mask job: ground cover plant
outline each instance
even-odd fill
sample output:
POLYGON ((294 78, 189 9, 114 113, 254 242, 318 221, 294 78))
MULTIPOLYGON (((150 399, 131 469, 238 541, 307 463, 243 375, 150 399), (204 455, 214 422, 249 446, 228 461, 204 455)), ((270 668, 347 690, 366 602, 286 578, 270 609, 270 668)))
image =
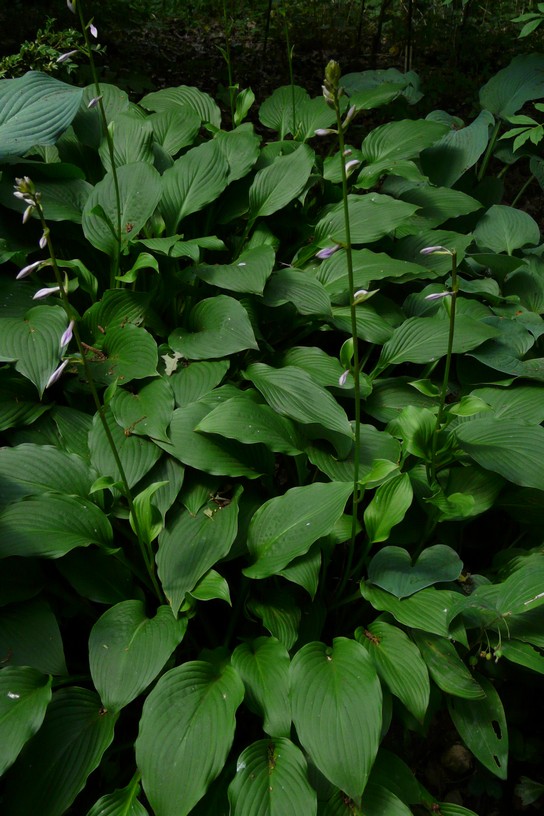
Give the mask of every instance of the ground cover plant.
MULTIPOLYGON (((515 166, 529 181, 517 204, 544 182, 538 129, 544 57, 532 54, 517 57, 480 89, 480 113, 466 123, 445 110, 417 118, 422 91, 417 74, 393 69, 345 74, 331 61, 317 98, 295 84, 278 88, 258 105, 250 88, 233 88, 227 118, 212 96, 186 85, 148 93, 135 104, 117 86, 98 82, 81 89, 38 71, 0 82, 0 381, 0 497, 0 806, 5 815, 169 816, 321 814, 483 816, 531 807, 542 793, 540 677, 544 670, 543 405, 544 265, 539 224, 523 210, 503 203, 504 180, 515 166), (366 127, 369 111, 394 105, 398 117, 378 127, 366 127)), ((94 22, 73 1, 93 70, 94 22)))

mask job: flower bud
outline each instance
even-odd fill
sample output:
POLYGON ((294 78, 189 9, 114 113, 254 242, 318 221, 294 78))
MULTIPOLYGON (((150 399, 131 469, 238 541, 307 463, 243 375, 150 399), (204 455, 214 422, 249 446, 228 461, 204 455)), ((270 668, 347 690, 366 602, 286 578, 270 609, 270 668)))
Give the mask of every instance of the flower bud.
POLYGON ((87 109, 92 109, 98 106, 99 101, 103 98, 101 94, 100 96, 94 97, 91 99, 87 105, 87 109))
POLYGON ((69 324, 67 328, 61 337, 60 342, 61 349, 68 345, 71 340, 73 336, 73 329, 75 321, 72 319, 69 324))
POLYGON ((70 12, 72 12, 75 16, 76 12, 76 4, 77 0, 67 0, 67 6, 70 12))
POLYGON ((34 205, 33 204, 29 204, 26 208, 23 214, 22 221, 23 225, 24 223, 25 225, 31 216, 34 209, 34 205))
POLYGON ((452 292, 448 291, 444 291, 444 292, 437 293, 433 293, 426 296, 425 295, 425 300, 432 301, 439 300, 444 298, 451 297, 452 293, 452 292))
POLYGON ((68 360, 64 360, 51 375, 45 387, 46 389, 53 385, 56 381, 57 382, 68 363, 68 360))
POLYGON ((315 256, 321 260, 325 260, 329 258, 341 248, 337 243, 331 247, 324 248, 318 251, 315 256))
POLYGON ((98 36, 98 32, 96 26, 92 23, 90 23, 89 26, 89 30, 92 36, 96 39, 98 36))
POLYGON ((47 241, 49 230, 45 230, 47 231, 44 231, 39 241, 40 250, 41 249, 45 249, 47 245, 47 241))
POLYGON ((349 374, 349 369, 343 372, 338 381, 339 386, 342 387, 345 385, 349 374))
POLYGON ((28 276, 42 265, 43 261, 39 260, 28 265, 21 269, 17 275, 15 280, 20 280, 28 276))
POLYGON ((453 255, 452 251, 443 246, 437 245, 439 246, 432 246, 424 248, 420 250, 420 254, 425 255, 438 254, 442 254, 453 255))
POLYGON ((60 291, 60 286, 54 286, 52 287, 45 287, 39 290, 34 294, 33 298, 35 300, 44 298, 52 294, 56 293, 60 291))
POLYGON ((60 56, 56 59, 56 63, 63 63, 71 59, 74 55, 78 53, 78 49, 76 49, 65 53, 60 56))

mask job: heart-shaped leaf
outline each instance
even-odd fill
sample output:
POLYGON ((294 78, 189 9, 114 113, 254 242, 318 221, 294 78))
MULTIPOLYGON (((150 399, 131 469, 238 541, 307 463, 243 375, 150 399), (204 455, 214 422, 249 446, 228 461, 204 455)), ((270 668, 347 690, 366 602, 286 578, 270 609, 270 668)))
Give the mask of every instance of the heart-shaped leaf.
POLYGON ((258 347, 248 315, 241 303, 233 298, 223 295, 216 295, 215 297, 201 300, 191 312, 188 324, 188 331, 178 329, 169 336, 169 346, 190 360, 204 360, 223 357, 248 349, 257 349, 258 347))
POLYGON ((132 701, 148 686, 161 670, 171 654, 181 641, 187 627, 187 621, 184 617, 176 621, 169 606, 160 606, 154 618, 146 618, 143 602, 136 600, 127 600, 108 609, 94 625, 89 638, 89 660, 91 675, 105 707, 113 711, 118 711, 132 701))
POLYGON ((414 564, 410 554, 402 548, 390 546, 382 548, 371 560, 368 570, 368 576, 370 581, 400 599, 405 598, 419 591, 436 583, 452 581, 456 580, 460 575, 463 565, 456 552, 446 545, 434 545, 423 550, 414 564))
POLYGON ((253 816, 258 812, 262 816, 298 816, 303 813, 307 816, 314 816, 317 812, 317 794, 308 781, 306 760, 302 752, 287 737, 272 740, 259 740, 244 750, 238 759, 236 774, 229 788, 229 799, 234 812, 239 816, 253 816))
POLYGON ((335 638, 332 648, 318 642, 309 643, 294 656, 291 666, 291 695, 293 720, 301 743, 319 770, 335 785, 353 799, 359 799, 363 792, 378 749, 381 727, 382 694, 379 679, 366 649, 355 641, 344 638, 335 638))
POLYGON ((240 644, 232 653, 232 664, 240 675, 246 688, 246 702, 251 710, 262 717, 264 731, 272 737, 289 736, 291 724, 289 698, 289 655, 284 645, 274 638, 260 637, 253 641, 240 644))
POLYGON ((235 713, 244 696, 244 686, 237 673, 231 666, 227 666, 220 672, 212 665, 204 661, 192 661, 171 670, 162 676, 144 704, 136 747, 137 764, 141 771, 144 790, 157 816, 187 816, 222 769, 233 740, 235 728, 235 713))

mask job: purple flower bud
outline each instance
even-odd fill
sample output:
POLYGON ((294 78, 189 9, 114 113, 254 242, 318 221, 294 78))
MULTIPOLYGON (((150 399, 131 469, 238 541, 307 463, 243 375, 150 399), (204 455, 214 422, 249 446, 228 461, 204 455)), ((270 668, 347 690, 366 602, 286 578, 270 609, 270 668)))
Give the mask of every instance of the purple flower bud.
POLYGON ((26 202, 26 198, 25 194, 20 191, 17 188, 13 194, 15 197, 26 202))
POLYGON ((69 51, 63 54, 57 58, 56 63, 62 63, 71 59, 74 55, 78 53, 78 49, 77 49, 69 51))
POLYGON ((28 265, 21 269, 17 275, 15 280, 20 280, 28 276, 42 265, 43 261, 40 260, 28 265))
POLYGON ((54 286, 52 287, 45 287, 39 290, 34 294, 33 298, 35 300, 44 298, 52 294, 56 293, 60 291, 60 286, 54 286))
POLYGON ((433 293, 426 296, 425 295, 425 300, 432 301, 433 301, 449 297, 453 294, 449 291, 445 291, 443 292, 437 293, 433 293))
POLYGON ((73 336, 73 329, 75 321, 72 319, 64 333, 62 334, 60 342, 61 349, 68 345, 71 340, 73 336))
POLYGON ((364 289, 361 289, 354 292, 354 299, 356 299, 359 297, 363 297, 369 294, 368 290, 364 289))
POLYGON ((68 363, 68 360, 64 360, 51 375, 45 387, 48 388, 52 385, 57 382, 68 363))
POLYGON ((341 248, 338 244, 333 245, 335 246, 324 248, 317 252, 315 256, 321 260, 325 260, 329 258, 341 248))
POLYGON ((22 221, 23 224, 26 224, 30 217, 35 207, 31 204, 29 204, 25 210, 23 214, 22 221))
POLYGON ((101 95, 91 99, 87 105, 87 108, 90 109, 97 107, 98 103, 102 99, 102 95, 101 95))
POLYGON ((330 135, 338 133, 337 132, 337 130, 330 128, 319 128, 314 131, 315 135, 321 137, 330 135))
POLYGON ((350 157, 348 156, 352 155, 352 150, 348 148, 346 148, 343 152, 343 156, 346 157, 350 157))
POLYGON ((349 374, 349 370, 345 370, 340 377, 338 381, 340 387, 343 387, 346 383, 349 374))
POLYGON ((420 249, 420 254, 424 255, 439 254, 445 254, 452 255, 452 252, 444 246, 437 245, 439 246, 433 246, 427 247, 421 250, 420 249))
POLYGON ((47 235, 45 231, 44 232, 39 241, 39 245, 41 249, 45 249, 47 245, 47 235))
POLYGON ((90 23, 89 28, 91 34, 95 40, 98 36, 98 32, 96 26, 92 23, 90 23))

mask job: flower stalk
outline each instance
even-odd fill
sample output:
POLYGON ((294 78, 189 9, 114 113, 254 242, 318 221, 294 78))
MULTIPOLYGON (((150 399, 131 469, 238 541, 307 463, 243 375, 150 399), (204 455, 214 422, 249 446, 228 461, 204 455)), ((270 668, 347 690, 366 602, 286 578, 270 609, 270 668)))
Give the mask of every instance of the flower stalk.
POLYGON ((346 564, 337 594, 341 595, 349 579, 354 557, 357 533, 357 518, 358 506, 362 496, 359 484, 360 456, 361 395, 360 376, 360 363, 358 347, 357 322, 357 300, 355 291, 348 197, 348 175, 353 166, 345 160, 346 145, 344 135, 355 114, 355 109, 351 108, 343 122, 340 103, 343 90, 340 86, 340 66, 334 61, 330 61, 327 65, 323 87, 323 95, 329 107, 333 108, 336 116, 336 131, 339 149, 339 158, 341 166, 342 194, 345 235, 345 245, 350 305, 350 317, 352 340, 352 362, 351 371, 354 382, 354 408, 355 412, 354 429, 352 514, 351 533, 346 564))
MULTIPOLYGON (((47 244, 50 259, 32 264, 26 268, 32 271, 42 265, 52 266, 56 281, 56 286, 46 287, 35 293, 34 299, 55 293, 60 295, 69 323, 60 340, 61 352, 73 337, 76 343, 90 391, 123 484, 123 489, 134 523, 134 527, 143 560, 154 590, 160 600, 163 596, 156 577, 153 553, 151 547, 147 545, 139 527, 129 483, 114 440, 106 418, 104 407, 100 400, 86 355, 86 350, 80 336, 73 310, 69 302, 66 279, 60 270, 40 199, 40 193, 36 191, 33 182, 27 177, 16 179, 16 192, 24 193, 29 204, 36 213, 40 221, 47 244)), ((64 359, 51 375, 46 387, 53 385, 60 377, 69 361, 64 359)), ((17 277, 21 278, 21 271, 17 277)))

